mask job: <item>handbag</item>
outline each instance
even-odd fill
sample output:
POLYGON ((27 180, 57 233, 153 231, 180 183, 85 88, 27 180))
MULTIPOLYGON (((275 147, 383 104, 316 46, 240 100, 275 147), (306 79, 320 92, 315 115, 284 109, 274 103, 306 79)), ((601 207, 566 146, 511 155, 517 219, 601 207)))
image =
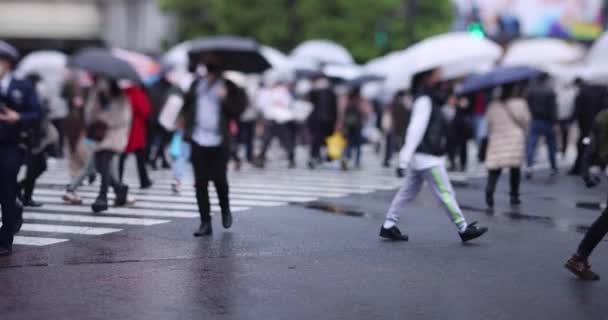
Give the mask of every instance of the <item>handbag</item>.
POLYGON ((103 141, 106 135, 108 130, 108 126, 105 122, 99 121, 95 121, 87 128, 86 133, 86 137, 91 140, 96 142, 100 142, 103 141))

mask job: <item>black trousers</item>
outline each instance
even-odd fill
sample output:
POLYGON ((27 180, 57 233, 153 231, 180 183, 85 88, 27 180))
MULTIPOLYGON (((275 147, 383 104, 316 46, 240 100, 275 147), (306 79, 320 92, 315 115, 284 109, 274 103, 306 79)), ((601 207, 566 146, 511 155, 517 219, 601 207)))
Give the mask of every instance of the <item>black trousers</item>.
POLYGON ((239 122, 238 126, 239 132, 238 130, 237 143, 237 151, 239 146, 242 144, 245 146, 246 153, 246 157, 247 161, 252 162, 254 155, 254 149, 255 127, 255 121, 250 121, 246 122, 239 122))
POLYGON ((170 143, 172 138, 172 133, 168 131, 159 124, 155 122, 153 125, 149 126, 147 142, 148 140, 147 153, 150 161, 154 166, 160 158, 163 166, 165 166, 169 163, 166 157, 165 151, 170 143))
POLYGON ((32 200, 32 196, 35 188, 36 181, 47 169, 47 158, 45 152, 42 152, 38 154, 31 154, 27 155, 26 160, 26 174, 24 180, 20 184, 22 188, 22 196, 24 201, 32 200))
POLYGON ((288 123, 282 124, 273 121, 268 123, 265 129, 260 156, 261 159, 265 159, 268 150, 272 142, 275 137, 279 139, 281 145, 285 150, 287 154, 289 161, 295 161, 295 151, 294 141, 292 137, 292 127, 291 129, 288 123))
POLYGON ((584 259, 587 260, 594 250, 608 232, 608 206, 602 213, 599 218, 595 221, 587 232, 584 237, 578 248, 577 254, 584 259))
POLYGON ((194 172, 196 195, 200 217, 202 222, 207 222, 211 220, 211 212, 208 188, 209 182, 213 182, 217 193, 221 210, 224 214, 230 212, 229 197, 229 186, 227 176, 227 168, 230 152, 228 148, 222 146, 216 147, 208 147, 200 146, 193 142, 192 147, 192 163, 194 172))
POLYGON ((16 146, 0 146, 0 206, 2 210, 2 227, 0 227, 0 246, 10 247, 13 242, 18 211, 17 202, 18 189, 17 176, 24 157, 23 152, 16 146))
POLYGON ((57 147, 56 145, 57 150, 53 150, 53 156, 61 158, 63 158, 63 149, 65 137, 64 128, 64 124, 65 120, 66 119, 62 118, 61 119, 57 119, 51 120, 51 122, 56 129, 58 133, 59 137, 59 141, 57 147))
MULTIPOLYGON (((141 149, 132 153, 136 156, 136 163, 140 182, 140 186, 144 186, 150 184, 150 180, 146 166, 146 149, 141 149)), ((130 153, 124 153, 120 155, 119 164, 119 180, 122 184, 123 179, 125 164, 126 160, 130 153)))
POLYGON ((456 167, 456 157, 458 157, 461 170, 466 170, 468 160, 468 156, 467 141, 455 141, 449 144, 448 145, 448 157, 451 167, 454 168, 456 167))
MULTIPOLYGON (((510 168, 510 195, 513 197, 518 197, 519 193, 521 178, 521 168, 510 168)), ((494 170, 490 170, 489 172, 486 190, 486 192, 492 195, 495 193, 496 187, 502 171, 502 169, 498 169, 494 170)))
POLYGON ((585 144, 583 143, 583 139, 588 136, 585 134, 581 133, 581 135, 577 142, 577 156, 575 162, 572 167, 571 172, 576 174, 580 174, 581 168, 582 159, 585 151, 585 144))
POLYGON ((333 124, 317 124, 310 127, 311 141, 310 154, 310 158, 316 160, 320 160, 321 156, 320 155, 321 148, 326 144, 326 140, 333 132, 333 124))
POLYGON ((113 164, 113 160, 116 155, 113 151, 104 150, 102 151, 97 151, 95 154, 95 164, 97 172, 101 175, 101 184, 99 193, 98 197, 103 199, 107 199, 107 195, 110 185, 116 193, 117 188, 124 188, 125 186, 119 182, 119 180, 115 177, 112 166, 113 164))
POLYGON ((565 154, 567 150, 568 146, 569 134, 570 126, 571 122, 568 120, 561 120, 559 121, 560 133, 560 141, 561 139, 560 152, 563 154, 565 154))

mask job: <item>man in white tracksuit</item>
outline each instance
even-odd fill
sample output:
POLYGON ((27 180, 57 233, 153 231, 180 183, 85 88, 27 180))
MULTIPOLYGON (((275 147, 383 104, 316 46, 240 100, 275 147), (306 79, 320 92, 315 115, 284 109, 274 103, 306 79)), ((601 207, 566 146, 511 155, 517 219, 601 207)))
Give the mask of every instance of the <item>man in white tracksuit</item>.
POLYGON ((477 238, 487 232, 487 227, 477 227, 475 223, 468 224, 456 200, 445 166, 444 157, 446 149, 447 131, 447 123, 441 110, 442 103, 439 92, 436 88, 441 78, 440 68, 420 73, 414 76, 412 87, 416 96, 409 125, 407 130, 406 141, 400 153, 400 167, 406 171, 404 183, 393 199, 391 206, 387 214, 386 220, 381 229, 380 237, 398 241, 407 241, 409 236, 402 234, 397 226, 400 216, 400 211, 406 210, 409 204, 415 199, 426 181, 443 206, 448 215, 458 229, 459 234, 463 242, 477 238))

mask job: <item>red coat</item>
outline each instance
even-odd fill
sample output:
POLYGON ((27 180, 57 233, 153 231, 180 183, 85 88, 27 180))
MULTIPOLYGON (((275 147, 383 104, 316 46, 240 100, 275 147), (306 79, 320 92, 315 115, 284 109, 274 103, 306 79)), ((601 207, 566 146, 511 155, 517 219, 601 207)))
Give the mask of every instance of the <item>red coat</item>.
POLYGON ((126 153, 134 152, 142 149, 146 147, 147 128, 148 120, 152 112, 152 108, 146 92, 141 87, 131 87, 124 90, 129 100, 132 111, 132 122, 131 129, 127 146, 125 150, 126 153))

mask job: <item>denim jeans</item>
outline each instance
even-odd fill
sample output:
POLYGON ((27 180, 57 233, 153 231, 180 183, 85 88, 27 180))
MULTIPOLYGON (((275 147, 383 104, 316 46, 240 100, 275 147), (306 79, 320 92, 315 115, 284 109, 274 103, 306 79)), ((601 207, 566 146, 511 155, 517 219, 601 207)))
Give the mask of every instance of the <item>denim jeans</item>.
POLYGON ((550 121, 540 120, 532 120, 531 124, 530 129, 529 139, 527 149, 527 157, 528 167, 531 168, 534 166, 534 161, 536 148, 538 141, 541 136, 545 137, 548 148, 548 155, 552 170, 557 170, 556 155, 557 151, 557 147, 556 134, 554 130, 553 125, 550 121))

